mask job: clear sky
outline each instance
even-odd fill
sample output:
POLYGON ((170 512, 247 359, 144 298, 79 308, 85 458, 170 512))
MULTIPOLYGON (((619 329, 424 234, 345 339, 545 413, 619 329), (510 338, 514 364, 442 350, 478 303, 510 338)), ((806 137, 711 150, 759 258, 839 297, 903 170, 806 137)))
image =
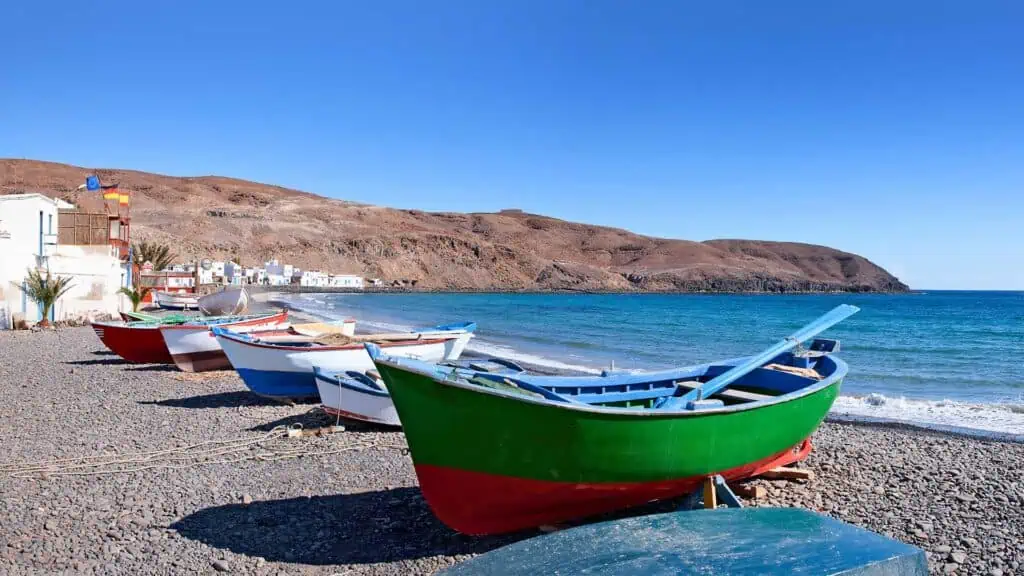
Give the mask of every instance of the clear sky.
POLYGON ((202 1, 38 1, 5 5, 0 66, 0 155, 185 175, 217 174, 274 183, 350 200, 428 210, 489 211, 510 207, 660 236, 691 239, 750 238, 820 243, 861 254, 886 267, 916 288, 1024 289, 1024 2, 976 0, 715 1, 544 0, 202 1))

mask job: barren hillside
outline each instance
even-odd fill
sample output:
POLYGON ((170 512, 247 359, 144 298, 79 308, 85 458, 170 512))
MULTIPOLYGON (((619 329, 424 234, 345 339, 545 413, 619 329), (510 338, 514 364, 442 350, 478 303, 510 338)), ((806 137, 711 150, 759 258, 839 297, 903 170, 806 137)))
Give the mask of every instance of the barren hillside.
POLYGON ((75 190, 88 174, 97 173, 105 183, 117 183, 132 194, 133 238, 138 239, 170 243, 182 259, 199 256, 220 259, 238 255, 244 264, 254 264, 276 257, 304 268, 353 273, 395 281, 416 282, 416 288, 445 290, 736 291, 902 291, 908 288, 885 270, 862 257, 821 246, 748 240, 718 240, 699 242, 653 238, 618 229, 581 224, 510 210, 494 213, 431 213, 355 204, 270 185, 222 177, 173 177, 127 170, 89 169, 56 163, 27 160, 0 160, 0 193, 39 192, 74 202, 88 192, 75 190))

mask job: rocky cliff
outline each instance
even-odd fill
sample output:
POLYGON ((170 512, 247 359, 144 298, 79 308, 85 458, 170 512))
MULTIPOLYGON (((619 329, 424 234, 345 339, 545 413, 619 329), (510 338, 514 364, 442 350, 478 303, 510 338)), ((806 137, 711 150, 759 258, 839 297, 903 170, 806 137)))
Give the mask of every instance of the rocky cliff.
POLYGON ((244 264, 254 264, 276 257, 304 268, 360 274, 430 290, 518 290, 791 292, 796 291, 906 291, 908 286, 866 258, 819 245, 746 240, 715 240, 704 242, 652 238, 613 228, 575 223, 514 210, 491 213, 436 213, 385 208, 336 200, 285 188, 223 177, 174 177, 127 170, 92 169, 32 160, 0 160, 0 193, 39 192, 78 203, 88 192, 76 190, 90 172, 99 175, 104 183, 117 183, 132 194, 133 239, 169 243, 182 259, 240 257, 244 264))

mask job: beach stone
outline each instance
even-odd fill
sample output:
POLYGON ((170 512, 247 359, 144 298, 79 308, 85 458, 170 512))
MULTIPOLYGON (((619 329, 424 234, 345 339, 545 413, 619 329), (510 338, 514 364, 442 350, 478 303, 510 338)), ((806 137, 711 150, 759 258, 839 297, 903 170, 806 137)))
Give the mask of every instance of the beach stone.
POLYGON ((221 572, 230 572, 230 567, 226 562, 222 560, 216 560, 212 562, 212 566, 216 571, 221 572))
POLYGON ((949 560, 958 564, 963 564, 967 559, 966 553, 959 551, 953 552, 949 555, 949 560))
POLYGON ((950 546, 946 545, 939 545, 933 549, 935 553, 945 555, 949 554, 952 550, 950 546))

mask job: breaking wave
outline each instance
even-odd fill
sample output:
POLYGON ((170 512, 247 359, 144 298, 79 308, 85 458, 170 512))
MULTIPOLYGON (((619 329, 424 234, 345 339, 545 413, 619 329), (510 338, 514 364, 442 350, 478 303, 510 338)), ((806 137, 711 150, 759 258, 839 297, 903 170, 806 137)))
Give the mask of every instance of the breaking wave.
POLYGON ((840 396, 833 405, 830 419, 864 422, 899 423, 922 428, 975 436, 988 437, 1024 442, 1024 403, 980 404, 948 400, 924 400, 901 397, 892 398, 878 393, 873 393, 865 396, 840 396))

